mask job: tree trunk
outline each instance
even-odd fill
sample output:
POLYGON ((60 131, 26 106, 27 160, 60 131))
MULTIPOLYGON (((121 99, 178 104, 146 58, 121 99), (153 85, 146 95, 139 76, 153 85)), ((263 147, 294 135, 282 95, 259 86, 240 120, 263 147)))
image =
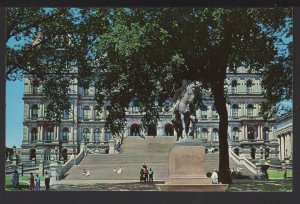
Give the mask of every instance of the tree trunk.
POLYGON ((220 118, 219 125, 219 180, 220 182, 228 184, 232 182, 229 171, 229 160, 228 143, 227 139, 228 123, 228 115, 226 106, 226 102, 224 92, 224 83, 219 83, 219 85, 216 85, 213 92, 214 92, 214 99, 216 107, 218 113, 220 118))

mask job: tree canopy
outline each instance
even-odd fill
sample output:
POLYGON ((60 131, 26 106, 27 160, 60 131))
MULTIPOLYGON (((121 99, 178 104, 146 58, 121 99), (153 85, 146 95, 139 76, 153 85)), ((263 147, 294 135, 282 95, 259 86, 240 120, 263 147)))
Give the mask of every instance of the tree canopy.
POLYGON ((173 97, 184 81, 190 82, 197 81, 201 82, 203 89, 211 90, 211 95, 215 102, 217 111, 220 117, 219 133, 220 149, 220 180, 224 183, 229 183, 229 165, 227 137, 228 117, 226 106, 226 93, 224 88, 227 70, 233 71, 242 66, 252 72, 260 73, 263 78, 262 84, 265 89, 265 96, 267 100, 262 106, 262 114, 266 118, 271 117, 276 110, 272 107, 282 100, 291 98, 291 74, 292 64, 291 41, 286 42, 281 39, 291 37, 291 9, 234 9, 182 8, 138 8, 100 9, 96 8, 86 9, 69 9, 8 9, 7 28, 7 39, 14 38, 29 38, 28 43, 20 47, 7 47, 7 79, 17 79, 24 71, 38 78, 43 88, 43 95, 52 108, 47 112, 59 122, 63 110, 70 107, 68 89, 71 80, 77 78, 80 86, 87 87, 94 83, 98 91, 96 97, 98 103, 105 106, 109 113, 106 122, 106 127, 111 130, 113 134, 121 134, 124 128, 125 112, 130 102, 134 100, 143 114, 142 122, 144 127, 152 123, 156 123, 165 101, 173 97), (71 75, 65 75, 71 72, 74 66, 78 67, 78 72, 71 75), (13 13, 17 13, 19 17, 12 19, 13 13))

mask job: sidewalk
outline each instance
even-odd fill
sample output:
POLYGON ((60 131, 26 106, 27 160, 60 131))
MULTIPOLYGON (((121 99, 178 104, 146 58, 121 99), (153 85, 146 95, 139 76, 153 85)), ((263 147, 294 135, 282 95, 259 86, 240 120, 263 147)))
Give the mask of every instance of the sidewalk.
POLYGON ((141 182, 138 180, 83 180, 63 180, 59 181, 53 181, 50 185, 50 190, 55 191, 157 191, 155 184, 160 183, 164 183, 161 181, 156 181, 153 183, 147 183, 141 182))

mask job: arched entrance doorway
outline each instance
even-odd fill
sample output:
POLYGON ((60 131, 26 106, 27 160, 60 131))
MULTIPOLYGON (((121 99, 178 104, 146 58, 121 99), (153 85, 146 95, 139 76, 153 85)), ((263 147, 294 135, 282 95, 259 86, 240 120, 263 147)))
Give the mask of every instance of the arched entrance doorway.
POLYGON ((136 124, 132 124, 130 128, 130 135, 133 136, 139 136, 140 130, 140 125, 136 124))
POLYGON ((36 149, 30 149, 30 160, 31 160, 35 161, 36 159, 36 149))
POLYGON ((253 127, 248 127, 248 139, 250 140, 254 140, 255 138, 255 131, 253 127))
POLYGON ((165 125, 165 132, 166 136, 174 136, 174 129, 172 124, 169 123, 165 125))
POLYGON ((68 151, 65 147, 62 152, 62 155, 64 162, 68 160, 68 151))
POLYGON ((157 136, 157 129, 155 124, 150 124, 148 127, 148 136, 157 136))

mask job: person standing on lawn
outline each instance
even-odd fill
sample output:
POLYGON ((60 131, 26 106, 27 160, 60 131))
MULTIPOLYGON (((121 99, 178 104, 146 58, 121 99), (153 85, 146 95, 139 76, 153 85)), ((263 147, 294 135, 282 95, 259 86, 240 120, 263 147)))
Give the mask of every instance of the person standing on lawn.
POLYGON ((34 191, 35 187, 34 182, 34 178, 33 173, 30 173, 29 183, 29 187, 30 191, 34 191))
POLYGON ((38 191, 40 191, 40 179, 38 174, 36 174, 35 181, 35 189, 38 191))

